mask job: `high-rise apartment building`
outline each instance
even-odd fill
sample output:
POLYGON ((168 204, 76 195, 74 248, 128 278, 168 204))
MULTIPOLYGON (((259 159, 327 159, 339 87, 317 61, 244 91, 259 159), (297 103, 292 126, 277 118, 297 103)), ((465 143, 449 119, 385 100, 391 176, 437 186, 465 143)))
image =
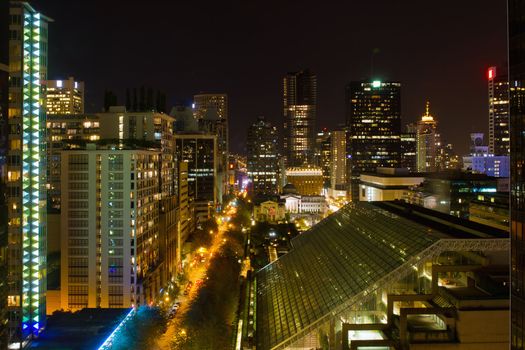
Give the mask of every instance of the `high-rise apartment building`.
POLYGON ((417 172, 436 172, 436 153, 437 143, 436 136, 437 122, 430 113, 430 106, 427 100, 425 113, 417 123, 416 144, 417 142, 417 172))
POLYGON ((54 115, 48 115, 46 124, 47 126, 47 172, 48 190, 47 194, 48 206, 48 210, 60 210, 61 188, 61 151, 67 149, 76 148, 80 148, 88 142, 97 142, 100 138, 100 124, 98 115, 78 114, 66 114, 60 115, 56 114, 54 115))
POLYGON ((417 172, 417 123, 410 123, 406 125, 405 132, 401 133, 400 138, 400 147, 401 151, 400 160, 400 167, 408 169, 411 172, 417 172))
POLYGON ((525 2, 521 0, 508 0, 508 10, 509 38, 508 42, 509 52, 509 77, 510 99, 509 103, 510 119, 510 152, 511 186, 510 190, 511 196, 510 210, 511 214, 511 339, 511 349, 525 349, 525 265, 524 261, 525 251, 525 175, 524 167, 525 161, 525 2))
POLYGON ((46 109, 48 115, 61 114, 84 114, 84 82, 80 81, 75 81, 74 77, 70 77, 66 80, 48 80, 46 83, 46 109))
POLYGON ((317 100, 317 77, 307 69, 301 71, 289 73, 283 78, 283 106, 284 128, 284 154, 287 159, 287 166, 302 166, 306 164, 310 164, 314 161, 315 145, 315 131, 317 100))
POLYGON ((5 183, 7 179, 6 166, 6 160, 8 145, 8 109, 9 101, 8 97, 9 83, 9 1, 2 1, 0 4, 0 276, 5 276, 0 281, 0 349, 4 349, 8 347, 9 323, 9 317, 7 304, 8 294, 8 283, 5 277, 8 273, 8 219, 7 214, 8 210, 6 200, 6 190, 5 183))
POLYGON ((397 82, 382 82, 377 80, 370 82, 352 82, 346 86, 346 102, 347 110, 346 121, 348 130, 347 145, 347 152, 348 156, 347 163, 347 180, 350 186, 351 200, 359 201, 359 175, 363 172, 375 172, 377 167, 399 167, 400 157, 401 107, 401 84, 397 82))
POLYGON ((159 225, 158 201, 160 152, 148 150, 108 148, 98 150, 94 144, 90 144, 84 149, 62 151, 62 185, 67 191, 62 191, 61 210, 61 302, 64 310, 76 310, 84 308, 127 308, 132 306, 145 304, 152 297, 146 291, 146 283, 159 265, 159 225))
POLYGON ((248 130, 247 141, 247 173, 252 182, 253 193, 258 194, 277 194, 278 190, 277 175, 278 177, 278 136, 276 127, 266 121, 264 117, 260 116, 255 123, 250 126, 248 130))
POLYGON ((218 153, 217 136, 208 134, 175 134, 175 157, 177 162, 188 162, 188 193, 189 199, 194 208, 196 217, 198 222, 204 221, 210 217, 212 212, 218 204, 218 195, 220 183, 217 175, 218 171, 218 153))
POLYGON ((46 136, 45 87, 43 83, 47 78, 47 48, 48 18, 39 13, 26 2, 11 1, 9 13, 9 59, 10 75, 8 119, 9 141, 6 161, 7 165, 7 189, 9 260, 7 281, 9 285, 8 298, 8 306, 10 313, 10 347, 15 348, 25 346, 26 342, 38 335, 45 325, 46 265, 46 136))
POLYGON ((331 182, 330 180, 331 186, 330 187, 334 190, 346 190, 346 134, 344 130, 336 130, 331 132, 331 150, 330 154, 331 158, 331 168, 330 172, 331 182))
POLYGON ((122 143, 131 145, 152 147, 161 149, 162 161, 160 164, 161 168, 159 175, 159 185, 161 189, 161 197, 173 196, 176 192, 176 170, 174 158, 174 152, 173 129, 174 118, 166 114, 153 111, 139 112, 128 112, 124 106, 111 106, 108 112, 97 114, 100 124, 100 140, 122 140, 122 143))
POLYGON ((489 128, 489 153, 498 156, 505 156, 509 155, 510 140, 509 137, 509 86, 507 70, 502 67, 489 67, 487 74, 488 82, 489 128))

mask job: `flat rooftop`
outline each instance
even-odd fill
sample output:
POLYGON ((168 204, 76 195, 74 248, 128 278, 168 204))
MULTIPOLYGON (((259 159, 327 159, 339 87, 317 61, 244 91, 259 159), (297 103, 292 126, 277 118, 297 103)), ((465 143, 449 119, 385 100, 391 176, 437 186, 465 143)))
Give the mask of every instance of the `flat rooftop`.
POLYGON ((127 315, 131 309, 90 308, 92 309, 83 309, 75 313, 65 312, 56 313, 47 318, 47 325, 40 337, 32 342, 31 349, 48 350, 96 350, 103 344, 106 339, 127 315))

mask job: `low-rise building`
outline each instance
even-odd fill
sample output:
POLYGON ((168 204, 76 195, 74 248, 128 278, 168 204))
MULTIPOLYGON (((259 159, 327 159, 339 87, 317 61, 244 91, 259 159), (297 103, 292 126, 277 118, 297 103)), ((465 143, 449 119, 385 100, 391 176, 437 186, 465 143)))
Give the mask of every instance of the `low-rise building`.
POLYGON ((388 201, 402 199, 404 193, 409 187, 416 186, 423 182, 424 178, 424 174, 416 173, 409 173, 408 169, 404 168, 378 168, 376 173, 362 173, 360 176, 360 182, 359 201, 388 201))
POLYGON ((500 229, 508 232, 510 231, 509 220, 510 216, 509 209, 509 192, 498 192, 494 193, 490 193, 480 194, 469 203, 469 220, 500 229))
POLYGON ((462 218, 468 218, 470 201, 475 198, 479 194, 493 193, 497 192, 498 184, 498 179, 484 174, 473 174, 453 171, 455 172, 428 174, 420 185, 412 187, 404 191, 403 200, 406 202, 462 218))
POLYGON ((286 221, 286 214, 284 201, 277 199, 271 199, 263 199, 259 201, 254 201, 254 207, 253 214, 255 222, 261 222, 278 223, 286 221))

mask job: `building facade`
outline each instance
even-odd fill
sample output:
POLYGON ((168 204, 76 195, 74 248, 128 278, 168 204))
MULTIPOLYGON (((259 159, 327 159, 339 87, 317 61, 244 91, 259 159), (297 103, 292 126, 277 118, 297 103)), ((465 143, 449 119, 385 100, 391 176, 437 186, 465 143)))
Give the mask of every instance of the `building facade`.
POLYGON ((278 135, 276 127, 266 121, 264 117, 258 117, 258 120, 249 127, 247 138, 247 175, 251 179, 253 192, 255 194, 278 194, 278 135))
POLYGON ((426 109, 425 113, 417 123, 417 132, 416 136, 417 150, 417 172, 435 172, 437 167, 436 166, 437 142, 436 135, 437 123, 434 119, 429 110, 429 101, 426 104, 426 109))
POLYGON ((284 152, 288 167, 298 166, 302 166, 306 164, 313 164, 315 151, 315 128, 317 108, 317 76, 307 69, 296 72, 288 73, 283 79, 283 106, 284 128, 284 152))
POLYGON ((48 211, 51 210, 60 211, 61 187, 61 151, 67 149, 82 147, 87 142, 97 142, 100 138, 100 124, 98 115, 80 114, 66 114, 62 115, 55 114, 48 115, 46 123, 47 129, 47 172, 48 190, 47 194, 48 206, 48 211))
POLYGON ((42 83, 47 79, 47 44, 48 23, 50 19, 39 13, 26 2, 12 1, 10 7, 9 30, 10 34, 9 45, 10 84, 9 91, 9 143, 7 155, 7 189, 9 256, 8 283, 8 305, 10 313, 10 346, 17 347, 38 335, 45 325, 46 265, 46 132, 45 87, 42 83))
POLYGON ((322 169, 317 167, 295 167, 291 168, 286 168, 286 179, 288 184, 292 184, 296 189, 298 194, 306 196, 316 196, 321 195, 323 188, 323 178, 322 169))
POLYGON ((407 168, 411 172, 417 172, 417 123, 410 123, 405 126, 405 132, 401 133, 400 138, 400 147, 401 151, 400 160, 400 164, 399 164, 401 168, 407 168))
MULTIPOLYGON (((8 126, 9 122, 8 115, 9 97, 8 99, 9 82, 9 1, 4 1, 0 3, 0 199, 0 276, 8 276, 8 219, 7 215, 8 209, 6 201, 7 196, 5 183, 7 179, 6 166, 6 161, 8 146, 8 135, 9 131, 8 126)), ((3 278, 0 282, 0 349, 4 349, 8 347, 9 329, 9 316, 7 304, 8 294, 8 286, 7 279, 3 278)))
POLYGON ((401 84, 397 82, 388 82, 374 81, 372 82, 351 82, 346 88, 346 121, 348 130, 347 147, 347 181, 349 185, 350 198, 355 201, 359 201, 359 177, 361 172, 375 172, 377 167, 399 167, 400 159, 401 107, 401 84))
POLYGON ((508 156, 510 144, 509 133, 509 86, 507 70, 502 67, 490 67, 487 72, 488 84, 489 129, 489 153, 500 156, 508 156))
POLYGON ((218 148, 216 135, 202 134, 175 134, 175 157, 177 162, 184 162, 188 163, 188 196, 190 202, 194 207, 197 222, 201 222, 208 219, 219 204, 219 200, 218 196, 220 183, 217 175, 218 171, 218 148))
POLYGON ((147 303, 145 280, 150 278, 159 266, 160 260, 159 252, 158 171, 161 158, 160 152, 147 150, 99 149, 93 144, 89 144, 85 150, 71 150, 62 152, 62 185, 69 190, 62 192, 61 227, 61 298, 62 308, 66 310, 76 310, 84 308, 127 308, 147 303))
POLYGON ((511 194, 510 210, 511 214, 511 275, 512 279, 511 290, 511 349, 525 349, 525 264, 523 263, 525 254, 525 176, 524 168, 525 160, 525 5, 523 0, 508 0, 508 10, 509 38, 508 42, 509 52, 509 76, 510 100, 509 104, 510 120, 511 194))
POLYGON ((48 115, 61 114, 61 115, 68 114, 84 114, 84 82, 80 81, 75 81, 74 77, 70 77, 66 80, 48 80, 46 83, 46 109, 48 115))
POLYGON ((330 188, 333 190, 346 190, 346 132, 343 130, 336 130, 331 133, 330 140, 331 138, 331 148, 330 155, 331 159, 330 164, 330 188))

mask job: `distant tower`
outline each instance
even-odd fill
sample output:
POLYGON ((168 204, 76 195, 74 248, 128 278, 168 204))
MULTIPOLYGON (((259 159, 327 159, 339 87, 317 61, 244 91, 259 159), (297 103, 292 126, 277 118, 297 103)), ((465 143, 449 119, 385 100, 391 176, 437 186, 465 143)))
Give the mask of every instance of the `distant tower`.
POLYGON ((70 77, 66 80, 48 80, 46 86, 47 84, 46 94, 47 114, 50 115, 58 114, 62 115, 73 114, 84 114, 84 82, 80 81, 75 81, 73 77, 70 77))
POLYGON ((260 116, 255 123, 250 126, 248 130, 247 141, 247 170, 248 176, 252 181, 254 194, 277 194, 278 190, 278 185, 277 181, 279 168, 277 142, 278 142, 277 129, 271 123, 267 122, 263 116, 260 116))
POLYGON ((346 88, 347 126, 348 130, 347 143, 347 181, 350 185, 351 197, 353 201, 359 201, 359 175, 364 172, 375 172, 378 167, 398 167, 400 162, 401 105, 401 84, 397 82, 382 82, 377 80, 372 82, 351 82, 346 88))
POLYGON ((315 145, 315 129, 317 102, 317 77, 307 69, 301 71, 289 73, 283 78, 283 106, 284 128, 284 153, 287 158, 287 166, 301 166, 305 164, 310 164, 314 161, 315 145))
POLYGON ((417 123, 417 132, 416 136, 417 150, 417 172, 436 172, 436 161, 435 163, 437 142, 436 135, 437 123, 430 113, 430 104, 427 100, 425 113, 417 123))
POLYGON ((496 67, 490 67, 487 74, 488 82, 489 112, 489 154, 509 156, 510 141, 509 132, 509 89, 508 76, 505 69, 496 69, 496 67))

